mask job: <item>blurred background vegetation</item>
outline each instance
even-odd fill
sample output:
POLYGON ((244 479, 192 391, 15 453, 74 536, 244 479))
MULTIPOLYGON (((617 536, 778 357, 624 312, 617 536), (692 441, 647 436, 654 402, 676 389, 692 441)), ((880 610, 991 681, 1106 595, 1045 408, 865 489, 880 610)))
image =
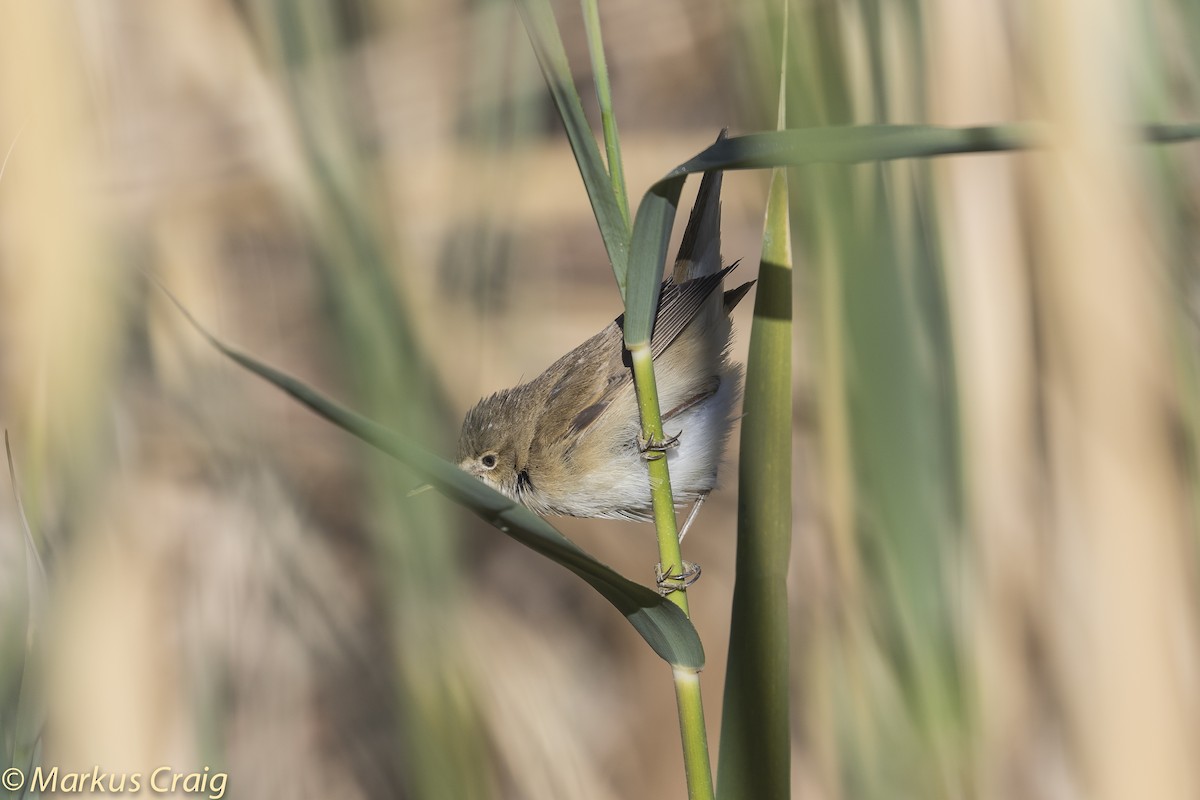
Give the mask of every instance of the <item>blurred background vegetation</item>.
MULTIPOLYGON (((10 431, 29 525, 48 568, 43 604, 10 491, 0 496, 0 761, 139 772, 161 763, 229 770, 229 797, 634 798, 683 795, 682 766, 665 668, 607 605, 572 577, 430 495, 404 499, 417 480, 219 358, 150 289, 141 272, 159 275, 217 335, 449 455, 461 415, 479 396, 530 377, 612 319, 621 306, 576 168, 511 2, 211 2, 9 3, 0 34, 0 422, 10 431)), ((799 797, 1196 797, 1200 699, 1196 599, 1197 273, 1200 145, 1127 146, 1130 124, 1200 118, 1200 14, 1188 2, 793 1, 789 18, 789 125, 1048 122, 1046 150, 793 171, 796 255, 796 489, 792 584, 793 794, 799 797)), ((729 128, 737 134, 774 127, 782 5, 778 3, 604 1, 600 8, 631 196, 729 128)), ((733 572, 736 436, 718 490, 686 544, 706 575, 689 597, 706 648, 709 741, 717 741, 733 572)), ((649 525, 562 519, 565 533, 624 574, 648 581, 656 553, 649 525)), ((768 176, 732 172, 724 183, 725 258, 755 263, 768 176)), ((579 6, 554 3, 588 113, 594 100, 579 6)), ((734 355, 743 358, 750 305, 742 304, 734 355)))

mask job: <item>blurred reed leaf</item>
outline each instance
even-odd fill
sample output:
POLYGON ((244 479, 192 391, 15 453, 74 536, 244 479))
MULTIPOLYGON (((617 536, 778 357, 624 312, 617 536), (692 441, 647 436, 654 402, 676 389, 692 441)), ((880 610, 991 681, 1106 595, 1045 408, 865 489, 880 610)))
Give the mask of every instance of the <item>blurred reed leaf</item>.
POLYGON ((530 511, 399 434, 332 402, 301 382, 224 344, 201 326, 174 297, 168 294, 194 327, 221 353, 286 393, 337 426, 410 467, 444 495, 468 509, 516 541, 574 572, 617 608, 657 654, 671 665, 700 670, 704 663, 703 647, 690 621, 673 603, 647 588, 625 578, 591 556, 530 511))
MULTIPOLYGON (((0 743, 3 747, 4 761, 3 768, 18 767, 28 776, 40 757, 44 716, 40 700, 42 690, 38 680, 42 672, 37 663, 39 642, 39 623, 46 596, 46 571, 33 537, 21 495, 9 435, 6 429, 4 439, 11 487, 24 542, 25 576, 23 602, 5 603, 6 611, 0 619, 0 693, 0 743)), ((16 796, 24 797, 30 789, 27 783, 16 796)), ((14 586, 7 591, 17 591, 14 586)))
MULTIPOLYGON (((343 3, 322 0, 296 5, 276 0, 260 0, 248 6, 265 62, 275 70, 294 144, 297 185, 288 188, 303 213, 322 308, 327 309, 337 361, 357 407, 387 427, 408 432, 431 447, 449 424, 441 378, 419 339, 397 276, 402 259, 388 215, 391 206, 376 156, 380 131, 355 100, 372 96, 362 63, 349 56, 356 35, 343 3)), ((457 547, 459 531, 444 504, 403 502, 412 478, 393 460, 373 450, 361 454, 362 475, 368 501, 364 509, 376 559, 372 560, 388 595, 388 616, 395 629, 395 673, 382 679, 396 692, 395 715, 386 722, 400 731, 421 731, 403 736, 402 757, 377 764, 364 749, 354 759, 387 796, 400 791, 431 798, 484 797, 495 777, 484 730, 475 715, 474 685, 465 670, 456 624, 462 577, 457 547)))
POLYGON ((393 261, 385 245, 381 209, 386 207, 386 193, 376 177, 377 171, 363 157, 374 134, 355 128, 356 115, 344 86, 360 78, 331 62, 329 54, 344 46, 349 35, 339 14, 327 3, 307 3, 300 11, 278 0, 259 3, 258 28, 264 49, 278 64, 306 178, 312 182, 302 194, 301 208, 312 232, 317 258, 316 276, 332 310, 347 351, 357 355, 347 366, 359 366, 367 378, 352 374, 362 395, 383 394, 382 404, 400 414, 430 416, 450 406, 435 367, 421 347, 409 312, 390 272, 393 261), (404 384, 408 391, 398 396, 387 382, 404 384), (397 396, 413 401, 398 404, 397 396))
POLYGON ((868 0, 856 5, 863 24, 816 10, 802 12, 793 31, 814 62, 793 81, 788 115, 793 126, 845 134, 844 148, 818 143, 816 165, 799 171, 798 223, 815 277, 813 339, 818 349, 819 422, 833 570, 828 608, 817 614, 804 647, 806 737, 823 757, 824 781, 844 796, 866 799, 897 796, 948 797, 970 795, 970 758, 979 731, 972 726, 971 699, 962 686, 966 647, 960 621, 961 505, 953 353, 946 354, 946 299, 938 289, 943 265, 928 243, 937 230, 918 213, 928 177, 920 161, 847 167, 864 133, 887 132, 879 156, 923 156, 975 147, 982 151, 1038 146, 1045 129, 1025 124, 986 129, 950 129, 880 124, 846 126, 864 117, 876 123, 927 115, 885 80, 900 64, 910 64, 903 40, 882 36, 887 10, 868 0))
MULTIPOLYGON (((548 0, 517 0, 517 4, 547 84, 562 120, 595 215, 622 298, 626 291, 626 274, 629 255, 629 227, 627 213, 623 214, 589 125, 573 80, 563 43, 548 0)), ((620 170, 619 154, 610 165, 620 170)), ((615 145, 615 126, 612 139, 615 145)))
MULTIPOLYGON (((12 489, 25 544, 27 580, 31 597, 39 603, 46 591, 46 569, 35 542, 21 496, 8 430, 4 434, 6 455, 12 489)), ((37 612, 37 605, 31 607, 31 615, 37 612)))
POLYGON ((613 194, 627 229, 630 223, 630 216, 617 126, 612 104, 611 90, 601 31, 598 0, 582 0, 582 4, 598 104, 600 109, 609 175, 613 194))

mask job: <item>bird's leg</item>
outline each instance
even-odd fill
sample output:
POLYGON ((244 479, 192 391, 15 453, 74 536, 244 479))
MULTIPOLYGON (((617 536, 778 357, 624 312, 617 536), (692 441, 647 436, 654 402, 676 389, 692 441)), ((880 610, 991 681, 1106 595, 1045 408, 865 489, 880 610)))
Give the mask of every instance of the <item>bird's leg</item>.
MULTIPOLYGON (((666 595, 679 590, 688 588, 700 578, 701 570, 700 565, 684 561, 681 572, 677 575, 670 570, 664 572, 661 564, 655 566, 656 581, 660 594, 666 595)), ((681 542, 695 519, 703 502, 707 499, 709 492, 704 492, 698 496, 690 511, 678 536, 679 541, 681 542)))
POLYGON ((698 495, 696 500, 692 507, 678 536, 679 541, 681 544, 684 538, 698 514, 700 508, 709 495, 708 490, 698 495))
POLYGON ((655 575, 659 593, 664 596, 676 591, 685 590, 697 581, 701 574, 700 565, 683 561, 679 574, 675 574, 673 569, 664 570, 661 563, 655 566, 655 575))
POLYGON ((656 440, 652 434, 649 438, 645 438, 639 435, 638 440, 638 447, 642 457, 648 461, 657 460, 664 457, 668 450, 679 445, 681 430, 680 432, 661 441, 656 440))

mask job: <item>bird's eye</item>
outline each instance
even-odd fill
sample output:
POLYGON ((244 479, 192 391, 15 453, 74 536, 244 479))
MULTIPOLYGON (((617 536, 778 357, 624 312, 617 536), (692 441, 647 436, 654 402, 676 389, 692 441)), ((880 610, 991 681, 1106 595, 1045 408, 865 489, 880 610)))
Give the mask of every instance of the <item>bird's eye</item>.
POLYGON ((496 454, 488 453, 481 458, 481 464, 487 469, 494 469, 498 461, 496 454))

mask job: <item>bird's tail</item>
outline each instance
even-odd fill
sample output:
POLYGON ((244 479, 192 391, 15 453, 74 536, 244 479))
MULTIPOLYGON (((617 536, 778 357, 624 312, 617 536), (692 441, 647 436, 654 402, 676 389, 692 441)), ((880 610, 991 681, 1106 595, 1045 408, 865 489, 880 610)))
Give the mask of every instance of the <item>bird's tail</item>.
MULTIPOLYGON (((721 242, 721 207, 720 198, 723 172, 716 170, 704 174, 677 256, 673 272, 673 282, 681 283, 718 272, 722 269, 721 242)), ((726 138, 728 130, 722 130, 715 141, 720 142, 726 138)))

